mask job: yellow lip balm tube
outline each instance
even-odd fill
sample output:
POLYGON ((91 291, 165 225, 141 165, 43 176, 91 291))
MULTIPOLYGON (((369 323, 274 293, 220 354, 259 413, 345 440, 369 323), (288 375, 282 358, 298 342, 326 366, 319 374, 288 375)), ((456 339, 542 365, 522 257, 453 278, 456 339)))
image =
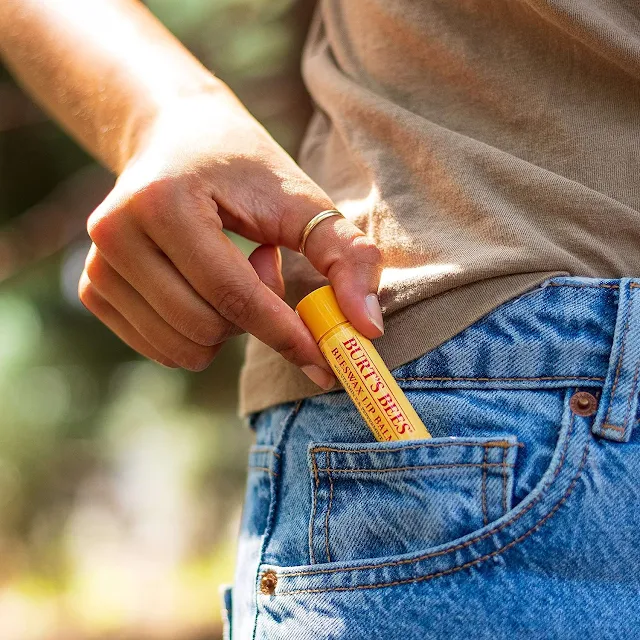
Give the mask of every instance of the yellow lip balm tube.
POLYGON ((352 326, 340 309, 332 286, 324 286, 312 292, 302 299, 296 307, 296 312, 310 331, 337 377, 355 404, 378 441, 409 440, 431 438, 429 432, 396 382, 371 342, 352 326))

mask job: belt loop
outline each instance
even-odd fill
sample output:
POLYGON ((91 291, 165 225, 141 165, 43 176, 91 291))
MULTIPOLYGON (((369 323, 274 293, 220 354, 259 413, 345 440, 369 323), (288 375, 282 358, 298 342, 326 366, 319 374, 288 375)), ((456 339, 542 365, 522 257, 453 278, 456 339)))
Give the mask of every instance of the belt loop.
POLYGON ((607 439, 620 442, 628 442, 635 423, 635 418, 638 405, 638 380, 640 368, 640 312, 638 300, 640 293, 640 284, 627 277, 619 280, 619 291, 616 323, 608 369, 595 420, 592 429, 594 434, 607 439))

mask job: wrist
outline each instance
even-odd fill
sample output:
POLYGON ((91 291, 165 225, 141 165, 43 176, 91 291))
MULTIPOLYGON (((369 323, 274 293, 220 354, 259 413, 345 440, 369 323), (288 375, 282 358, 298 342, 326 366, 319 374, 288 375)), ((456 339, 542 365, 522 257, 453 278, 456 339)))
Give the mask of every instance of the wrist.
POLYGON ((166 93, 158 100, 151 99, 141 100, 131 108, 125 121, 119 143, 115 163, 115 171, 119 176, 147 147, 159 120, 166 118, 169 114, 192 109, 199 104, 206 105, 212 116, 217 108, 244 110, 243 106, 227 84, 212 74, 208 73, 197 80, 179 87, 172 93, 166 93))

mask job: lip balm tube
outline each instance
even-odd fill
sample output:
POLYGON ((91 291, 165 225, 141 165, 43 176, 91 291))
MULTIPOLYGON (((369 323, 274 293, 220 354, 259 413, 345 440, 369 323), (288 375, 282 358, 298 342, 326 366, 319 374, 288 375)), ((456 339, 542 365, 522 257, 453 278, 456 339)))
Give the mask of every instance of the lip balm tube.
POLYGON ((340 309, 332 286, 324 286, 307 295, 296 305, 296 312, 310 331, 338 379, 349 395, 378 441, 425 439, 431 436, 370 341, 354 328, 340 309))

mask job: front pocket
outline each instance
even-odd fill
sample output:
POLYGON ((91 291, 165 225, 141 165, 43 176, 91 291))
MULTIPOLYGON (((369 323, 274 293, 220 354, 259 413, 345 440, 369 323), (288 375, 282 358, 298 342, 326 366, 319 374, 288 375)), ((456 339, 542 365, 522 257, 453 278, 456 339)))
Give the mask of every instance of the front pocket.
POLYGON ((512 507, 513 473, 518 447, 516 437, 440 438, 424 441, 345 444, 312 443, 309 449, 309 460, 312 496, 312 511, 309 526, 309 552, 311 564, 354 560, 404 554, 435 546, 466 535, 501 517, 512 507))

